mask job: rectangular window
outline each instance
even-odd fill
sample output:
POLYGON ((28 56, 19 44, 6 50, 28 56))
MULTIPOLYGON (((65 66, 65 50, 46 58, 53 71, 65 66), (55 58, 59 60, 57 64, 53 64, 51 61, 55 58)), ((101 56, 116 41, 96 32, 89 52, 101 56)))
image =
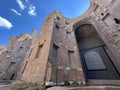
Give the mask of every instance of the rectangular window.
POLYGON ((115 23, 113 18, 108 12, 107 14, 103 16, 102 20, 103 20, 105 25, 108 27, 114 27, 115 23))
POLYGON ((55 24, 56 29, 59 30, 59 28, 58 24, 55 24))
POLYGON ((33 49, 32 48, 29 54, 28 59, 30 57, 33 49))
POLYGON ((23 47, 20 46, 20 47, 17 52, 22 52, 23 51, 23 47))
POLYGON ((16 63, 15 62, 11 62, 8 67, 7 72, 13 72, 13 71, 15 67, 14 67, 16 63))
POLYGON ((104 20, 108 17, 110 17, 110 14, 108 13, 103 13, 105 12, 101 13, 101 19, 104 20))
POLYGON ((68 55, 69 67, 74 69, 75 68, 75 64, 74 55, 74 51, 68 51, 68 55))
POLYGON ((54 44, 53 47, 52 55, 53 59, 52 60, 52 64, 56 64, 57 60, 58 49, 59 47, 58 46, 54 44))
POLYGON ((53 57, 57 57, 58 46, 54 44, 53 47, 53 55, 52 53, 53 57))
POLYGON ((0 63, 5 61, 3 60, 5 59, 7 54, 8 54, 8 51, 4 51, 6 52, 2 52, 1 56, 0 54, 0 60, 1 58, 0 63))
POLYGON ((40 54, 41 50, 43 46, 43 44, 41 45, 39 45, 37 50, 35 58, 38 58, 40 54))
POLYGON ((23 69, 22 74, 23 74, 28 63, 28 62, 27 60, 23 69))
POLYGON ((94 3, 94 9, 92 10, 96 11, 99 6, 98 4, 94 3))
POLYGON ((71 35, 71 32, 67 30, 66 32, 66 36, 68 39, 71 35))

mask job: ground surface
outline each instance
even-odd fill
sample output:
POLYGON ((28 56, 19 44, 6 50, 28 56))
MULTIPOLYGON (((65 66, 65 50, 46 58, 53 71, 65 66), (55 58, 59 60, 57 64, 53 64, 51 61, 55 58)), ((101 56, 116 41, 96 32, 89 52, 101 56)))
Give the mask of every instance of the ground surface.
POLYGON ((57 87, 53 87, 46 89, 49 90, 70 90, 66 87, 61 87, 55 86, 57 87))
MULTIPOLYGON (((120 86, 91 86, 77 87, 64 87, 57 86, 49 88, 46 90, 120 90, 120 86)), ((10 87, 12 86, 6 85, 0 85, 0 90, 14 90, 10 87)), ((34 89, 29 89, 32 90, 34 89)), ((38 89, 41 90, 43 89, 38 89)), ((27 90, 29 90, 28 88, 27 90)))
POLYGON ((0 90, 12 90, 10 86, 8 85, 0 85, 0 90))

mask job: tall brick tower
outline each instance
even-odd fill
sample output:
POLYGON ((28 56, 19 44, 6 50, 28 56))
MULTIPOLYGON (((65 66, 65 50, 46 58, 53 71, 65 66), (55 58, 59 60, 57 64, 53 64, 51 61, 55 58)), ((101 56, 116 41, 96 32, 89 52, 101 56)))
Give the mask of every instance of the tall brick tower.
POLYGON ((27 82, 39 82, 44 83, 48 85, 50 84, 52 85, 61 84, 65 84, 65 82, 69 82, 71 83, 75 82, 82 83, 80 82, 85 83, 83 73, 80 62, 79 61, 79 57, 78 50, 76 46, 77 45, 76 40, 74 35, 74 31, 70 27, 70 22, 67 20, 60 14, 55 11, 55 12, 52 13, 46 18, 40 33, 37 39, 36 40, 35 44, 31 53, 31 55, 28 61, 28 63, 25 70, 23 74, 22 80, 24 80, 27 82))

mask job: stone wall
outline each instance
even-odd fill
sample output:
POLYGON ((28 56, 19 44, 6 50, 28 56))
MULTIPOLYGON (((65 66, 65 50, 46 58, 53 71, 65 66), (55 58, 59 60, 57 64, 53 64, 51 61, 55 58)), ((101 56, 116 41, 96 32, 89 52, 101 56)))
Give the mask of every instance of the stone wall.
POLYGON ((80 58, 79 57, 77 45, 74 33, 74 31, 73 31, 69 21, 59 14, 56 14, 56 17, 54 21, 53 31, 52 38, 51 47, 48 63, 48 70, 51 69, 51 74, 49 83, 50 82, 54 84, 63 85, 66 83, 70 83, 68 82, 75 83, 79 83, 79 84, 83 82, 84 84, 84 77, 80 62, 80 58), (57 46, 58 49, 56 53, 57 57, 55 59, 54 52, 54 46, 57 46), (69 57, 69 53, 70 51, 72 55, 73 56, 69 57), (72 61, 70 61, 70 59, 71 57, 72 61))
POLYGON ((90 3, 90 8, 81 16, 73 19, 69 19, 65 18, 62 14, 55 11, 46 17, 41 30, 38 37, 36 39, 35 36, 36 31, 34 30, 31 35, 27 34, 23 34, 19 37, 14 36, 10 38, 10 42, 9 42, 8 46, 5 47, 0 45, 0 79, 16 79, 20 80, 20 79, 25 82, 36 83, 43 83, 47 85, 54 85, 75 84, 86 84, 86 79, 82 62, 77 43, 75 34, 75 30, 82 25, 88 24, 93 26, 102 39, 106 46, 106 50, 110 57, 115 67, 120 74, 120 61, 119 63, 120 54, 120 8, 119 10, 120 4, 120 0, 91 0, 90 3))
POLYGON ((69 82, 72 83, 77 83, 82 84, 80 83, 85 83, 84 78, 83 72, 81 67, 79 55, 76 41, 74 33, 70 25, 70 22, 66 19, 60 14, 56 12, 54 12, 51 14, 46 18, 40 33, 33 47, 33 50, 30 57, 28 61, 28 63, 23 74, 22 79, 23 81, 27 82, 36 83, 34 82, 44 83, 47 85, 55 85, 57 84, 62 85, 69 82), (73 61, 70 62, 69 61, 69 54, 68 56, 69 51, 72 52, 73 52, 73 61), (54 48, 58 49, 57 52, 52 49, 54 48), (39 50, 41 51, 38 54, 38 49, 39 50), (71 67, 69 63, 72 63, 72 65, 71 67), (39 47, 40 45, 41 49, 39 49, 39 47), (73 63, 71 62, 74 62, 74 66, 73 63), (36 55, 37 55, 37 59, 36 56, 36 55), (54 46, 56 47, 53 47, 54 46), (54 56, 53 54, 54 53, 54 56))
POLYGON ((57 12, 53 12, 51 15, 46 18, 40 33, 36 40, 32 49, 31 55, 29 59, 28 58, 28 63, 23 74, 22 79, 23 81, 27 82, 36 83, 36 82, 40 83, 44 83, 45 80, 46 68, 48 60, 49 53, 51 42, 52 35, 53 29, 53 22, 55 15, 53 15, 57 12))
POLYGON ((18 79, 18 77, 20 77, 22 73, 22 71, 21 70, 24 64, 23 62, 27 62, 26 61, 29 55, 30 48, 32 44, 33 38, 31 35, 27 34, 23 34, 19 37, 15 37, 15 36, 10 38, 10 42, 9 43, 7 47, 6 45, 6 50, 3 52, 2 53, 0 56, 0 61, 1 59, 0 66, 0 79, 9 80, 18 79))
MULTIPOLYGON (((0 45, 0 57, 1 55, 0 60, 0 64, 2 62, 2 58, 3 58, 5 54, 3 55, 2 56, 3 52, 5 52, 7 50, 6 46, 0 45)), ((0 73, 2 73, 1 71, 0 73)))
POLYGON ((3 52, 6 50, 6 46, 0 45, 0 56, 2 53, 3 52))
POLYGON ((111 59, 113 64, 119 73, 120 73, 120 61, 119 63, 120 54, 119 50, 120 44, 120 36, 119 31, 120 25, 119 21, 120 23, 120 11, 119 7, 120 5, 120 1, 118 0, 91 0, 91 5, 87 12, 81 16, 77 18, 70 20, 72 23, 74 30, 76 30, 79 26, 87 24, 93 25, 98 33, 99 34, 106 45, 107 46, 106 50, 109 55, 111 59))
POLYGON ((66 83, 64 82, 74 83, 85 84, 86 78, 85 78, 82 66, 81 58, 78 51, 79 50, 77 44, 74 31, 81 25, 87 24, 91 24, 96 30, 101 37, 104 42, 107 46, 107 51, 110 57, 114 61, 112 61, 115 66, 120 73, 120 64, 119 60, 120 56, 120 36, 119 31, 120 27, 120 14, 119 10, 120 2, 119 0, 91 0, 90 3, 90 7, 82 16, 72 19, 67 19, 60 14, 61 13, 54 12, 47 16, 44 23, 40 33, 34 45, 33 50, 29 59, 28 60, 28 64, 23 75, 22 80, 26 82, 34 82, 32 83, 39 82, 44 83, 47 85, 57 85, 55 84, 62 85, 66 83), (37 58, 35 58, 38 51, 38 47, 40 47, 38 46, 43 47, 39 49, 40 50, 39 54, 37 58))

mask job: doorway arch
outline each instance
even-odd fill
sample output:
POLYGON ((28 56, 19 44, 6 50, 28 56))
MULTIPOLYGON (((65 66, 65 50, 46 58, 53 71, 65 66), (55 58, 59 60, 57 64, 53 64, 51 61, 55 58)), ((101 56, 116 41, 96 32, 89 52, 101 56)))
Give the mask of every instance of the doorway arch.
POLYGON ((80 25, 75 31, 75 34, 78 46, 80 56, 82 60, 83 67, 85 74, 86 79, 96 79, 101 80, 99 79, 104 80, 115 80, 120 79, 120 77, 114 65, 111 60, 111 59, 106 50, 106 46, 107 47, 102 39, 96 30, 93 25, 89 24, 82 24, 84 25, 80 25))

